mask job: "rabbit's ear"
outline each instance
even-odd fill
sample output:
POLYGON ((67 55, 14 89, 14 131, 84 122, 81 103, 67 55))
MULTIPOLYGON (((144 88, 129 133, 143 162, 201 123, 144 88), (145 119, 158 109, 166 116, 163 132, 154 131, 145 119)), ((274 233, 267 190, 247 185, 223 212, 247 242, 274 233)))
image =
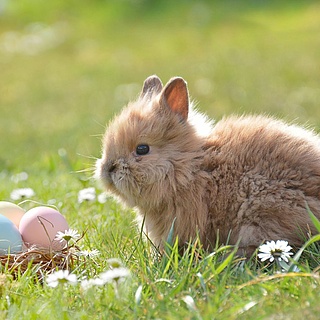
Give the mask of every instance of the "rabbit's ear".
POLYGON ((160 93, 162 89, 163 85, 159 77, 155 75, 151 75, 153 76, 149 76, 144 82, 143 88, 140 94, 140 98, 144 98, 146 97, 150 100, 152 96, 160 93))
POLYGON ((175 77, 170 80, 166 85, 161 95, 160 100, 160 104, 164 104, 168 107, 174 112, 178 114, 186 121, 188 117, 189 103, 189 96, 188 91, 187 84, 184 79, 179 77, 175 77))

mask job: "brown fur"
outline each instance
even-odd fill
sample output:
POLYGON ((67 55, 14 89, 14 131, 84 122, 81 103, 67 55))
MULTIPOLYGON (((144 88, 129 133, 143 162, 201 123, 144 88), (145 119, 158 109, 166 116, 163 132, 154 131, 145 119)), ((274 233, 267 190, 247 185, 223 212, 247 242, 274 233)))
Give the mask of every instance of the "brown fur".
POLYGON ((306 209, 306 203, 316 216, 320 219, 320 139, 310 131, 268 117, 258 116, 229 117, 221 120, 214 126, 209 134, 203 135, 198 132, 209 124, 204 118, 191 112, 186 82, 181 78, 172 78, 164 88, 159 78, 153 75, 145 81, 141 95, 137 101, 129 104, 108 126, 103 141, 103 158, 97 162, 97 173, 108 190, 129 206, 136 207, 140 218, 145 218, 145 230, 156 245, 160 246, 166 238, 174 220, 176 218, 174 229, 181 245, 199 235, 204 247, 213 248, 218 236, 220 243, 236 244, 240 240, 240 249, 249 256, 264 240, 288 240, 290 245, 300 246, 309 231, 315 232, 306 209), (140 144, 147 144, 150 148, 150 153, 143 155, 138 155, 135 148, 140 144))

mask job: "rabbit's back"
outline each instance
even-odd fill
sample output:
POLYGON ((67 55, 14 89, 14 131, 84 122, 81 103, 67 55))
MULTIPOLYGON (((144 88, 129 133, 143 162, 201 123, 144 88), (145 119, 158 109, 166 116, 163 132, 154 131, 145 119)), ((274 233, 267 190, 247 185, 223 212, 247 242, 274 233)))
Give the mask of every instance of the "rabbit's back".
POLYGON ((306 209, 307 203, 316 216, 320 217, 320 139, 310 131, 263 116, 248 116, 246 117, 231 117, 224 119, 217 123, 205 146, 206 152, 204 167, 211 175, 216 192, 210 199, 210 213, 207 225, 208 242, 214 242, 218 232, 220 239, 234 243, 240 239, 240 245, 250 252, 250 247, 255 248, 263 241, 270 240, 284 239, 293 244, 299 245, 308 228, 314 230, 306 209))

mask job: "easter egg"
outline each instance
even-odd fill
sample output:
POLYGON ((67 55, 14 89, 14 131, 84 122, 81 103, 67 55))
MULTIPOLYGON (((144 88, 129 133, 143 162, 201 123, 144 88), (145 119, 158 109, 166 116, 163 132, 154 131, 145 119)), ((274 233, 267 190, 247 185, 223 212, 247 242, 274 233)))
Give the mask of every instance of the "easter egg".
POLYGON ((55 240, 56 235, 59 231, 63 232, 69 229, 68 223, 64 217, 56 210, 52 208, 43 206, 39 206, 32 209, 26 212, 20 221, 19 228, 23 240, 27 246, 35 245, 39 247, 46 248, 51 248, 54 250, 60 250, 64 247, 66 243, 59 240, 55 240))
POLYGON ((18 229, 13 222, 6 217, 4 215, 0 214, 0 254, 17 253, 22 251, 22 246, 23 242, 20 234, 18 229))
POLYGON ((17 227, 18 228, 19 227, 19 223, 21 219, 25 212, 22 208, 17 205, 13 203, 4 201, 0 201, 0 213, 12 221, 17 227))

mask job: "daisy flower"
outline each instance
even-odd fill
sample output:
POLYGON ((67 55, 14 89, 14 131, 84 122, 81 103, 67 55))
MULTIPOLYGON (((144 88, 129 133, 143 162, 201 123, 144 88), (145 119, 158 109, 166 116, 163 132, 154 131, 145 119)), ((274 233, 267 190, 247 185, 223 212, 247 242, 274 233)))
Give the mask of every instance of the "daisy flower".
POLYGON ((69 284, 73 285, 77 284, 77 278, 75 274, 70 274, 68 270, 59 270, 55 272, 50 274, 49 274, 46 280, 48 286, 55 288, 56 287, 60 284, 69 284))
POLYGON ((18 183, 20 181, 26 181, 28 178, 28 174, 25 172, 21 172, 16 174, 12 176, 11 177, 11 181, 12 181, 16 183, 18 183))
POLYGON ((67 241, 65 242, 69 242, 71 240, 75 241, 79 240, 81 236, 80 235, 77 230, 73 229, 69 229, 67 230, 63 231, 65 232, 58 231, 55 237, 55 240, 62 242, 67 241))
POLYGON ((20 200, 25 198, 29 198, 35 195, 35 193, 33 189, 31 188, 19 188, 21 189, 16 189, 11 192, 10 197, 13 200, 20 200))
POLYGON ((99 276, 95 278, 89 279, 85 279, 81 281, 81 287, 85 290, 86 290, 94 286, 102 286, 108 283, 112 283, 112 282, 116 285, 118 285, 120 281, 125 279, 125 278, 130 276, 130 271, 126 268, 123 267, 119 268, 115 268, 99 274, 99 276))
POLYGON ((107 201, 108 197, 109 196, 105 193, 100 193, 102 194, 99 194, 97 198, 99 203, 103 204, 104 203, 107 201))
POLYGON ((122 267, 118 268, 115 268, 107 271, 100 274, 99 277, 104 283, 109 283, 114 281, 117 282, 121 280, 122 280, 130 275, 130 271, 126 268, 122 267))
POLYGON ((95 200, 96 196, 96 192, 94 187, 89 187, 91 188, 86 188, 79 191, 78 194, 78 202, 81 203, 85 201, 91 201, 95 200))
POLYGON ((94 286, 100 286, 104 285, 103 279, 102 281, 100 278, 94 278, 92 279, 85 279, 81 281, 81 285, 82 289, 87 290, 94 286))
POLYGON ((107 260, 107 262, 109 265, 111 269, 123 267, 123 265, 120 259, 116 258, 111 258, 107 260))
POLYGON ((94 250, 83 250, 78 253, 79 256, 83 256, 87 258, 93 258, 99 255, 100 253, 100 251, 96 249, 92 249, 94 250))
POLYGON ((285 260, 283 261, 288 262, 288 258, 294 253, 290 252, 292 248, 292 247, 288 245, 288 242, 283 240, 277 240, 276 242, 274 241, 268 241, 264 244, 259 247, 259 251, 258 256, 259 258, 262 262, 268 260, 272 263, 276 258, 279 261, 285 260))

